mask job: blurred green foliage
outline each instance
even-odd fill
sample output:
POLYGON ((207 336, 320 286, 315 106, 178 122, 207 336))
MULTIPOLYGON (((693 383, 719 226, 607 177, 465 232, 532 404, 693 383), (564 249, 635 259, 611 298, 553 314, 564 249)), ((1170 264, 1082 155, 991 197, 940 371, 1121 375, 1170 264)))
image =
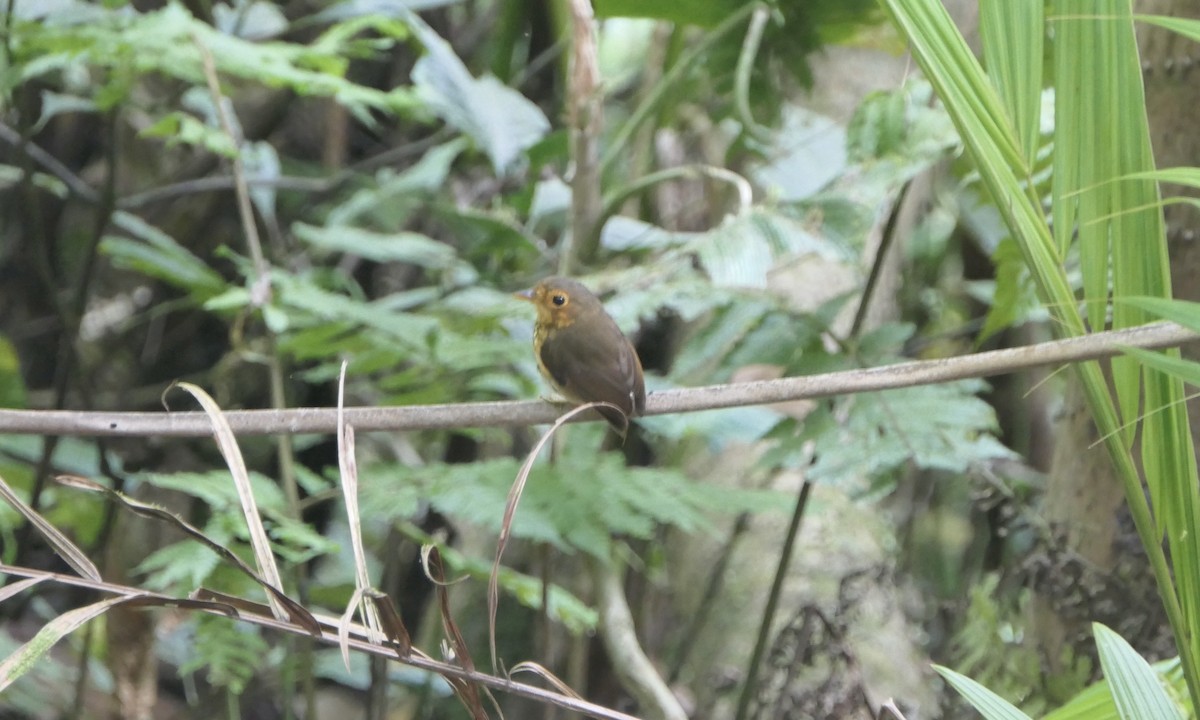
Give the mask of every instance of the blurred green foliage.
MULTIPOLYGON (((145 13, 128 4, 68 1, 41 9, 19 2, 7 30, 0 88, 5 120, 36 134, 68 118, 94 115, 125 129, 124 142, 163 159, 147 171, 130 161, 133 188, 196 180, 170 174, 181 167, 240 154, 247 166, 256 216, 266 229, 270 295, 255 297, 256 271, 228 207, 212 212, 180 189, 179 213, 152 213, 120 198, 98 244, 108 293, 139 283, 154 288, 154 307, 131 314, 114 333, 119 341, 157 324, 216 327, 217 352, 200 337, 175 338, 164 354, 203 359, 201 383, 221 384, 275 352, 294 395, 329 405, 340 364, 347 359, 351 402, 390 405, 532 398, 542 391, 529 347, 532 317, 509 293, 556 268, 569 210, 571 161, 563 127, 562 75, 535 96, 480 72, 460 6, 427 23, 398 3, 337 3, 298 19, 243 3, 214 5, 213 18, 198 18, 177 1, 145 13), (281 130, 250 139, 226 134, 204 85, 206 52, 244 125, 271 103, 343 109, 353 123, 352 162, 331 172, 281 130), (404 68, 404 82, 381 82, 396 65, 404 68), (388 156, 391 144, 411 150, 388 156)), ((804 167, 787 132, 754 137, 736 106, 737 68, 753 6, 737 3, 627 5, 598 3, 600 16, 629 14, 678 21, 663 71, 699 46, 697 65, 681 67, 678 86, 645 88, 660 103, 642 117, 652 130, 724 145, 721 169, 771 181, 745 206, 716 191, 693 195, 680 211, 713 220, 700 230, 632 202, 606 223, 585 281, 604 294, 609 312, 657 358, 647 381, 652 390, 730 381, 749 365, 772 365, 789 375, 865 367, 901 359, 915 329, 898 322, 852 337, 844 318, 862 300, 866 235, 905 182, 958 148, 953 130, 919 81, 898 93, 872 96, 832 147, 840 160, 824 168, 804 167), (846 282, 804 298, 791 291, 806 262, 846 282)), ((615 541, 652 540, 664 526, 685 533, 707 533, 714 515, 778 511, 790 502, 771 491, 715 487, 685 473, 734 443, 766 442, 758 468, 804 467, 816 481, 886 492, 904 467, 964 472, 973 464, 1007 457, 981 382, 964 382, 821 402, 804 423, 775 409, 747 408, 641 420, 656 463, 630 468, 619 451, 599 451, 603 428, 575 428, 553 464, 536 465, 513 526, 514 538, 606 559, 615 541)), ((436 513, 451 525, 496 533, 525 435, 466 429, 455 435, 430 431, 360 443, 363 519, 373 565, 383 559, 392 530, 414 542, 437 542, 418 523, 436 513), (456 437, 471 441, 470 458, 449 451, 456 437)), ((878 20, 873 2, 771 3, 748 85, 757 122, 779 128, 794 86, 809 79, 805 58, 822 40, 878 20)), ((290 567, 315 567, 310 597, 335 606, 349 597, 353 579, 328 567, 344 556, 345 529, 336 519, 319 528, 292 518, 262 449, 256 491, 278 554, 290 567)), ((193 498, 203 532, 242 553, 246 542, 237 499, 223 471, 124 473, 116 457, 110 473, 193 498)), ((204 668, 213 683, 237 693, 262 666, 266 642, 219 619, 195 619, 196 652, 182 670, 204 668)), ((135 569, 148 587, 185 593, 202 585, 240 594, 251 587, 207 550, 185 540, 152 551, 135 569)), ((602 154, 621 159, 606 176, 605 196, 618 197, 643 178, 626 99, 618 95, 605 108, 614 123, 602 154)), ((52 172, 0 164, 0 182, 33 184, 62 201, 82 200, 52 172)), ((577 633, 595 627, 595 613, 565 589, 550 590, 553 617, 577 633)), ((341 516, 329 458, 303 475, 303 491, 341 516)), ((98 536, 96 513, 86 522, 56 490, 47 511, 85 539, 98 536)), ((505 568, 501 587, 530 608, 542 604, 541 581, 505 568)), ((7 345, 0 345, 0 386, 6 406, 26 403, 7 345)), ((489 561, 445 548, 450 569, 480 578, 489 561)), ((234 403, 264 403, 261 379, 234 403)), ((37 456, 6 441, 5 455, 30 464, 37 456)), ((94 458, 74 471, 93 476, 104 472, 94 458)), ((72 468, 65 442, 55 463, 72 468)), ((9 534, 15 518, 4 513, 0 532, 9 534)), ((536 49, 513 44, 510 58, 536 49)), ((129 387, 104 387, 123 398, 129 387)))

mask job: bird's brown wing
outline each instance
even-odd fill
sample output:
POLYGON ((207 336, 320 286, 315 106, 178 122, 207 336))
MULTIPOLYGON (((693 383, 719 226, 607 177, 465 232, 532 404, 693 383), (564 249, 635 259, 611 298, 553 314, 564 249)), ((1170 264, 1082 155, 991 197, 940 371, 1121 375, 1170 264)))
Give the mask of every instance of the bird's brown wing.
POLYGON ((594 335, 585 335, 578 324, 559 330, 543 342, 540 351, 543 365, 551 375, 557 389, 569 399, 579 402, 605 401, 621 409, 621 414, 610 408, 598 408, 599 412, 615 427, 621 430, 627 426, 627 418, 641 413, 644 409, 644 388, 639 360, 628 340, 612 325, 620 342, 612 342, 613 335, 602 334, 609 342, 598 342, 594 335))

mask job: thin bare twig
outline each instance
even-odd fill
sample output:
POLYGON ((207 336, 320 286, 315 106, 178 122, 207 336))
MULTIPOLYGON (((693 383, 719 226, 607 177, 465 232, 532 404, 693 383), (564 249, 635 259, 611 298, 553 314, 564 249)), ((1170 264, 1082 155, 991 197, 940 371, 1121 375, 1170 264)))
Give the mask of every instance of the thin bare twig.
POLYGON ((17 130, 0 121, 0 140, 20 150, 41 167, 62 182, 70 193, 90 204, 99 204, 102 199, 101 194, 51 154, 33 142, 25 142, 17 130))
MULTIPOLYGON (((646 416, 755 405, 899 388, 1006 374, 1031 368, 1107 358, 1119 354, 1123 347, 1157 348, 1172 347, 1200 340, 1199 334, 1168 321, 1140 327, 946 359, 908 362, 873 368, 782 379, 654 392, 647 399, 646 416)), ((212 431, 204 413, 47 411, 43 410, 0 410, 0 433, 77 436, 172 437, 205 437, 212 431)), ((561 414, 561 407, 542 401, 515 401, 374 408, 364 407, 345 408, 346 418, 359 432, 548 424, 561 414)), ((333 408, 298 408, 292 409, 227 411, 226 418, 237 435, 260 435, 335 432, 337 411, 333 408)))
POLYGON ((211 53, 198 34, 193 34, 193 41, 201 56, 205 77, 214 108, 214 112, 223 131, 233 144, 234 152, 232 158, 233 174, 240 218, 249 252, 253 262, 254 274, 251 290, 251 299, 256 307, 268 304, 270 297, 270 273, 262 249, 251 202, 241 152, 243 137, 236 131, 226 107, 226 99, 221 92, 214 60, 211 53))
POLYGON ((707 178, 728 184, 737 193, 738 201, 737 213, 741 213, 750 209, 753 201, 753 191, 748 179, 728 169, 706 164, 691 164, 668 168, 647 174, 608 195, 604 199, 599 219, 592 228, 592 242, 598 245, 604 224, 620 211, 621 207, 631 198, 657 185, 670 181, 680 179, 694 180, 707 178))
MULTIPOLYGON (((125 210, 131 210, 186 195, 235 189, 237 184, 236 179, 231 176, 208 176, 195 178, 157 187, 127 196, 118 201, 118 207, 125 210)), ((316 178, 293 176, 269 177, 245 177, 248 186, 273 188, 277 189, 319 193, 328 191, 344 179, 340 174, 327 178, 316 178)))

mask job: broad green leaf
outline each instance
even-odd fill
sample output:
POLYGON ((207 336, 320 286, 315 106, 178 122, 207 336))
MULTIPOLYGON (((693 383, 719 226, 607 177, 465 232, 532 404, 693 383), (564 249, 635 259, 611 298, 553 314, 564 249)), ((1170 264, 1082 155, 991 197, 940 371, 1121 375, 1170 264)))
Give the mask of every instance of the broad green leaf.
POLYGON ((6 336, 0 334, 0 408, 8 408, 17 409, 26 407, 26 389, 23 377, 21 373, 19 358, 15 348, 6 336))
POLYGON ((291 228, 298 238, 315 247, 328 251, 346 253, 378 262, 402 262, 439 270, 449 268, 457 262, 456 252, 451 246, 415 232, 379 233, 347 226, 331 226, 321 227, 298 223, 291 228))
MULTIPOLYGON (((696 233, 668 231, 660 227, 627 216, 615 215, 606 221, 601 231, 600 243, 602 248, 613 251, 648 250, 665 248, 682 244, 694 237, 696 233)), ((569 196, 568 203, 562 207, 564 213, 569 204, 569 196)))
POLYGON ((994 437, 997 427, 994 409, 975 395, 985 387, 981 380, 861 394, 846 400, 849 407, 844 419, 816 438, 816 459, 808 474, 813 481, 859 485, 865 480, 884 477, 909 465, 955 473, 965 472, 972 464, 1014 456, 994 437), (911 422, 912 418, 922 418, 920 423, 911 422))
POLYGON ((179 111, 169 113, 153 124, 141 130, 139 134, 143 137, 165 139, 168 147, 178 144, 196 146, 223 157, 231 158, 237 155, 237 149, 230 137, 221 129, 214 127, 187 113, 179 111))
POLYGON ((391 341, 408 348, 423 348, 430 335, 437 330, 437 321, 427 316, 393 311, 386 307, 387 298, 369 303, 326 290, 307 280, 296 276, 276 274, 277 303, 292 311, 303 313, 301 325, 306 325, 316 321, 353 322, 385 333, 391 341))
POLYGON ((89 3, 90 21, 43 27, 40 32, 22 33, 14 53, 20 69, 11 82, 26 81, 81 65, 112 69, 104 83, 94 86, 97 103, 102 109, 125 101, 134 85, 130 77, 156 73, 202 87, 205 83, 198 40, 212 55, 219 74, 243 78, 270 87, 288 88, 300 95, 330 96, 343 104, 364 123, 372 124, 371 109, 405 113, 417 107, 410 90, 403 87, 384 92, 346 80, 347 56, 361 51, 364 42, 354 37, 368 28, 378 33, 375 52, 408 34, 403 24, 381 16, 366 17, 336 25, 308 43, 253 42, 230 35, 194 18, 181 3, 171 3, 156 11, 141 13, 103 9, 89 3))
POLYGON ((712 27, 744 4, 744 0, 595 0, 595 13, 598 18, 631 17, 659 19, 685 25, 690 24, 705 27, 712 27))
POLYGON ((695 253, 702 267, 717 287, 766 288, 768 274, 780 259, 811 253, 836 261, 847 261, 846 251, 811 233, 795 220, 767 210, 757 208, 731 218, 715 229, 697 236, 686 246, 686 250, 695 253))
MULTIPOLYGON (((177 491, 201 500, 216 512, 235 511, 240 507, 238 494, 228 471, 217 470, 203 473, 180 472, 174 473, 145 473, 138 475, 139 479, 157 487, 177 491)), ((256 501, 261 509, 281 510, 286 506, 281 488, 275 481, 260 473, 255 472, 249 475, 256 501)))
POLYGON ((380 15, 397 18, 406 18, 411 13, 419 12, 448 5, 457 4, 460 0, 341 0, 330 5, 313 16, 312 21, 321 23, 336 22, 352 18, 375 15, 380 15))
POLYGON ((201 615, 197 618, 191 654, 179 669, 181 675, 187 675, 203 669, 208 682, 219 688, 226 688, 234 696, 240 695, 256 674, 264 670, 264 659, 268 657, 270 648, 255 627, 247 627, 224 616, 201 615))
MULTIPOLYGON (((32 179, 34 186, 56 197, 64 199, 68 197, 69 193, 67 185, 58 178, 46 173, 34 172, 32 179)), ((12 165, 0 164, 0 190, 10 189, 24 181, 25 174, 21 168, 12 165)))
POLYGON ((186 593, 196 590, 206 583, 209 577, 221 565, 221 558, 209 548, 191 540, 183 540, 155 550, 133 568, 133 572, 145 575, 145 587, 159 591, 175 591, 186 593))
POLYGON ((981 344, 998 332, 1034 314, 1039 306, 1027 267, 1023 262, 1018 246, 1010 239, 1004 239, 998 246, 992 257, 996 272, 994 291, 990 298, 988 314, 976 342, 981 344))
MULTIPOLYGON (((594 448, 604 428, 572 428, 573 443, 555 465, 535 465, 512 524, 513 537, 549 543, 564 552, 582 551, 603 558, 615 533, 649 539, 659 524, 671 525, 687 533, 707 530, 712 514, 780 508, 779 493, 722 488, 696 483, 675 470, 655 468, 628 468, 615 453, 596 454, 594 448)), ((517 471, 517 460, 506 458, 463 464, 429 465, 420 468, 368 467, 361 469, 363 517, 397 517, 395 512, 415 507, 414 498, 421 497, 446 516, 474 524, 496 533, 499 529, 506 498, 517 471)))
POLYGON ((474 78, 448 44, 417 16, 410 15, 407 21, 426 50, 426 54, 416 63, 412 75, 419 97, 440 117, 466 134, 487 154, 497 175, 507 173, 521 153, 539 141, 549 130, 550 124, 540 109, 526 98, 493 77, 474 78))
POLYGON ((288 27, 288 21, 282 10, 272 3, 261 2, 237 3, 240 7, 234 8, 223 2, 214 5, 212 9, 214 26, 224 33, 248 40, 260 40, 277 36, 285 32, 288 27))
POLYGON ((50 120, 61 114, 68 113, 92 113, 98 109, 93 99, 68 94, 60 93, 49 90, 43 90, 41 94, 41 113, 33 129, 35 133, 40 132, 50 120))
POLYGON ((8 12, 10 5, 13 18, 17 20, 57 21, 62 22, 62 18, 69 18, 75 22, 86 22, 94 19, 99 13, 95 3, 84 0, 41 0, 37 2, 28 2, 20 0, 0 0, 0 11, 8 12))
POLYGON ((391 169, 380 170, 376 175, 372 186, 356 191, 345 201, 330 211, 326 224, 332 226, 363 224, 368 217, 374 226, 391 228, 403 226, 413 208, 444 185, 453 163, 466 146, 466 141, 461 138, 428 150, 414 165, 398 173, 391 169))
POLYGON ((975 681, 942 666, 934 665, 934 669, 987 720, 1033 720, 1013 705, 975 681))
POLYGON ((107 234, 102 242, 101 249, 119 267, 135 270, 170 283, 203 301, 222 292, 228 287, 220 275, 167 234, 129 213, 119 211, 114 214, 113 222, 115 226, 137 239, 131 239, 107 234))
POLYGON ((760 186, 785 201, 795 201, 811 196, 844 172, 847 160, 847 132, 841 124, 816 113, 795 108, 785 108, 783 115, 784 124, 769 162, 755 169, 754 176, 760 186))
POLYGON ((256 180, 249 183, 248 194, 258 212, 272 224, 277 223, 276 200, 277 195, 276 184, 280 178, 282 169, 279 154, 274 146, 265 141, 243 142, 240 149, 243 166, 247 177, 256 180))
MULTIPOLYGON (((691 322, 741 296, 741 292, 731 288, 718 287, 694 271, 689 255, 680 259, 688 262, 677 274, 667 275, 666 261, 651 266, 645 263, 621 274, 621 291, 606 301, 605 306, 621 328, 627 332, 635 329, 643 318, 652 317, 662 309, 675 313, 685 322, 691 322)), ((585 278, 585 282, 598 291, 612 286, 596 282, 589 283, 585 278)))
POLYGON ((1100 623, 1092 623, 1100 661, 1122 720, 1183 720, 1181 709, 1170 699, 1164 688, 1162 679, 1147 662, 1120 636, 1100 623))
MULTIPOLYGON (((1080 693, 1063 706, 1045 716, 1044 720, 1122 720, 1107 681, 1102 679, 1080 693)), ((1169 686, 1171 695, 1184 698, 1188 692, 1183 676, 1181 665, 1178 658, 1155 662, 1151 667, 1154 673, 1163 679, 1169 686)))

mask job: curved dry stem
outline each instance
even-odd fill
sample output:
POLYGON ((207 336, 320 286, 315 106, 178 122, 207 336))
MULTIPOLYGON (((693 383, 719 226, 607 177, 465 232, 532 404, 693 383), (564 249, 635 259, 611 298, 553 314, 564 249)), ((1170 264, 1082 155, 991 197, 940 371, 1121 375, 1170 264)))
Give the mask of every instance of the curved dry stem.
POLYGON ((593 402, 578 406, 561 415, 543 435, 528 454, 520 468, 508 495, 497 544, 495 558, 490 573, 487 593, 489 630, 489 647, 493 672, 497 672, 498 664, 495 635, 496 619, 498 604, 498 575, 501 559, 511 534, 511 525, 522 493, 534 463, 557 430, 573 418, 591 409, 603 406, 612 407, 620 411, 617 406, 606 402, 593 402))

